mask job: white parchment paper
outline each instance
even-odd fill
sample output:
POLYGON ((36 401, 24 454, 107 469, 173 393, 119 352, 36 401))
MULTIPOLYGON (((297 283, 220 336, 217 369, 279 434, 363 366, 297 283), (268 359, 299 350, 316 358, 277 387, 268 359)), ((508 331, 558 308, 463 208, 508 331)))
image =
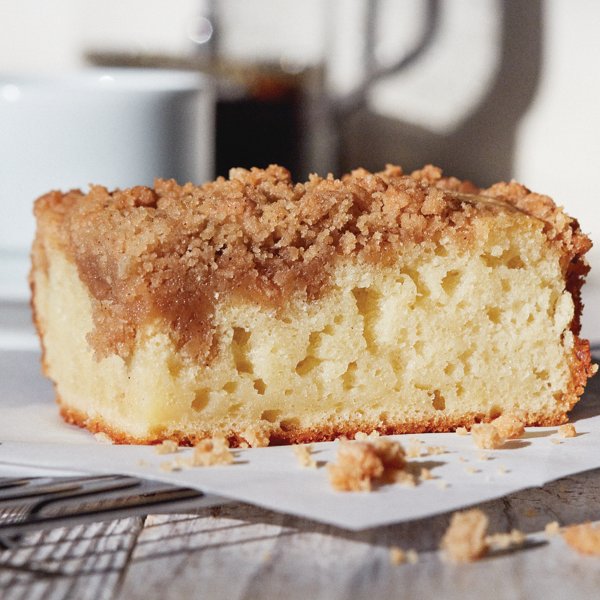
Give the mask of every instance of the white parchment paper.
MULTIPOLYGON (((490 460, 481 460, 482 451, 475 447, 470 437, 453 434, 433 434, 392 436, 406 444, 419 439, 423 446, 444 446, 446 453, 415 459, 431 470, 434 479, 425 481, 413 488, 397 485, 383 486, 371 493, 342 493, 331 490, 325 468, 302 469, 290 447, 257 448, 237 451, 234 465, 187 469, 170 472, 161 471, 160 464, 192 451, 184 448, 175 455, 158 455, 153 448, 141 446, 118 446, 101 443, 85 431, 66 425, 59 418, 50 387, 39 374, 37 352, 0 352, 0 474, 28 474, 33 469, 45 474, 56 468, 63 472, 120 473, 165 481, 350 529, 357 530, 430 516, 502 496, 521 489, 538 486, 570 474, 600 467, 600 385, 592 380, 585 396, 572 415, 578 434, 576 438, 562 439, 556 435, 557 428, 530 428, 524 438, 509 443, 502 449, 486 452, 490 460)), ((336 442, 314 444, 314 458, 321 464, 335 459, 336 442)))

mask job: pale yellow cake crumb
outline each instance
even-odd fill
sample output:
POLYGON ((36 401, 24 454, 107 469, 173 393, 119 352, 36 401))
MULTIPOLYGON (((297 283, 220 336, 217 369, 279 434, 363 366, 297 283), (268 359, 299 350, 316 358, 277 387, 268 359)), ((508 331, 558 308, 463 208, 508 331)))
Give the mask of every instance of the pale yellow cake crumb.
POLYGON ((451 522, 442 539, 440 546, 444 553, 446 558, 453 562, 459 563, 472 562, 484 556, 488 550, 486 535, 488 524, 488 517, 480 509, 473 509, 462 512, 457 512, 452 515, 451 522))
POLYGON ((514 529, 509 533, 498 533, 490 535, 486 537, 486 543, 491 546, 496 550, 503 550, 513 547, 522 546, 526 540, 526 535, 518 529, 514 529))
POLYGON ((178 450, 178 445, 176 441, 170 440, 165 440, 160 444, 154 446, 154 450, 156 454, 162 455, 176 453, 178 450))
POLYGON ((423 467, 420 469, 419 478, 422 480, 430 480, 435 478, 430 469, 423 467))
POLYGON ((421 443, 418 441, 411 441, 408 445, 406 449, 406 456, 409 458, 419 458, 422 452, 421 447, 421 443))
POLYGON ((406 562, 406 552, 400 548, 396 546, 392 546, 389 551, 389 560, 392 565, 398 565, 402 564, 406 562))
POLYGON ((549 537, 557 535, 560 531, 560 526, 558 522, 557 521, 554 521, 547 523, 544 530, 546 535, 549 537))
POLYGON ((550 439, 551 443, 556 444, 554 445, 559 445, 563 443, 561 440, 554 438, 550 439))
POLYGON ((484 452, 482 452, 478 454, 478 460, 483 461, 489 461, 491 457, 490 456, 490 455, 484 452))
POLYGON ((468 462, 468 459, 467 458, 463 456, 459 456, 459 461, 464 463, 468 462))
POLYGON ((576 437, 577 433, 575 427, 572 423, 566 423, 568 424, 561 425, 558 430, 558 435, 563 438, 571 438, 576 437))
POLYGON ((409 564, 417 564, 419 559, 417 551, 413 549, 409 549, 406 553, 406 559, 409 564))
POLYGON ((364 432, 360 431, 356 432, 354 439, 358 441, 367 441, 376 439, 380 437, 379 431, 375 430, 368 434, 364 432))
POLYGON ((112 444, 115 442, 106 433, 102 432, 94 433, 94 437, 98 442, 108 444, 112 444))
POLYGON ((169 472, 175 471, 180 469, 180 464, 176 461, 165 461, 159 464, 160 471, 169 472))
POLYGON ((447 481, 443 480, 439 480, 437 483, 438 488, 442 490, 445 490, 449 487, 449 483, 447 481))
POLYGON ((296 456, 301 467, 306 468, 316 468, 317 465, 315 460, 311 457, 312 449, 312 445, 293 445, 292 447, 293 451, 296 456))
POLYGON ((481 423, 479 424, 474 424, 471 429, 471 435, 476 446, 482 449, 493 449, 500 448, 505 442, 505 438, 503 438, 493 424, 489 423, 481 423))
POLYGON ((466 468, 465 466, 465 471, 470 474, 475 474, 481 472, 480 469, 477 468, 472 466, 467 466, 466 468))
POLYGON ((268 434, 264 431, 260 429, 248 429, 243 432, 243 436, 247 442, 252 448, 263 447, 268 447, 270 439, 268 434))
POLYGON ((425 450, 426 450, 426 455, 432 456, 446 453, 447 451, 446 447, 442 446, 427 446, 425 450))
POLYGON ((229 447, 229 443, 225 437, 216 436, 212 438, 202 440, 195 446, 192 454, 188 461, 188 465, 192 467, 206 466, 225 465, 233 463, 234 457, 229 447))
POLYGON ((525 430, 523 422, 518 415, 511 413, 505 413, 492 421, 492 425, 498 432, 501 437, 505 439, 516 439, 522 436, 525 430))
POLYGON ((406 471, 396 471, 393 475, 393 480, 394 482, 407 487, 415 487, 417 483, 416 478, 414 474, 406 471))
POLYGON ((465 436, 469 433, 467 428, 463 426, 461 426, 456 428, 456 434, 463 436, 465 436))
POLYGON ((510 471, 503 465, 499 465, 497 468, 497 472, 500 474, 506 474, 510 471))
POLYGON ((600 556, 600 524, 594 525, 588 522, 583 524, 571 526, 563 529, 562 534, 563 538, 567 543, 571 547, 581 554, 589 555, 600 556))

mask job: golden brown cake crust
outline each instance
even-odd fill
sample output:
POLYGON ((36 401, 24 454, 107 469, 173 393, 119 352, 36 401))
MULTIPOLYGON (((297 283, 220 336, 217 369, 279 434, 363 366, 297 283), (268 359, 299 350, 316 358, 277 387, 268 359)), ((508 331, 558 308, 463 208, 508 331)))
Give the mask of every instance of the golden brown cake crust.
POLYGON ((409 244, 433 245, 444 235, 467 245, 475 233, 474 222, 503 212, 521 213, 543 221, 549 244, 559 247, 568 288, 577 303, 572 329, 578 334, 581 305, 579 289, 589 268, 582 257, 592 244, 576 223, 547 197, 533 193, 517 183, 499 183, 483 191, 470 183, 443 177, 440 169, 429 165, 406 176, 399 167, 390 166, 375 175, 361 168, 340 179, 311 176, 306 183, 293 184, 286 169, 273 165, 264 170, 232 169, 229 180, 221 179, 199 186, 157 179, 154 189, 139 187, 111 192, 95 185, 86 196, 76 190, 65 194, 56 191, 37 199, 38 236, 33 249, 34 268, 46 269, 41 237, 50 237, 76 264, 80 277, 92 295, 95 328, 88 338, 99 358, 114 353, 126 358, 131 354, 137 329, 151 319, 162 318, 172 332, 174 344, 206 364, 214 353, 214 331, 212 320, 216 300, 236 295, 277 309, 293 296, 309 300, 324 294, 335 262, 349 255, 380 263, 393 260, 399 249, 409 244))

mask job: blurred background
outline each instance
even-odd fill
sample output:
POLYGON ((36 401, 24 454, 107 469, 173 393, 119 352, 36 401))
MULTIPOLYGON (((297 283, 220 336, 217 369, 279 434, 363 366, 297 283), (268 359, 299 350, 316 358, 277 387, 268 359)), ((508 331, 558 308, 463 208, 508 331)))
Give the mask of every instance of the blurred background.
MULTIPOLYGON (((1 0, 0 13, 0 181, 0 300, 3 304, 0 326, 11 331, 20 326, 18 307, 27 296, 25 271, 32 230, 31 199, 49 189, 84 186, 93 180, 113 187, 152 182, 152 175, 203 181, 236 166, 265 166, 273 162, 287 166, 298 179, 311 172, 340 174, 359 165, 377 171, 390 161, 409 170, 430 162, 483 186, 512 177, 553 198, 575 216, 597 244, 589 256, 593 268, 585 294, 584 334, 600 343, 600 215, 596 174, 600 160, 600 35, 600 4, 594 0, 225 0, 119 0, 1 0), (82 156, 103 156, 98 148, 105 142, 110 149, 103 165, 85 165, 82 156), (39 120, 24 137, 22 121, 25 108, 39 120), (81 168, 72 182, 74 152, 81 168), (75 137, 82 142, 77 148, 65 149, 75 137), (88 77, 85 88, 73 75, 88 77), (18 174, 25 164, 29 177, 18 174)), ((0 344, 15 342, 5 335, 0 344)))

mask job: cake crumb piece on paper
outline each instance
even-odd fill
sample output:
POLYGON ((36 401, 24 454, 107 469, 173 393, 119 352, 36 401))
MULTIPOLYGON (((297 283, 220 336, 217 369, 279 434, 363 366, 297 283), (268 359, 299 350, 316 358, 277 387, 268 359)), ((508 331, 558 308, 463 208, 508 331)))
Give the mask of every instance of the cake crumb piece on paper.
POLYGON ((418 441, 411 440, 406 449, 406 458, 420 458, 422 450, 421 449, 421 443, 418 441))
POLYGON ((497 467, 497 471, 498 473, 503 475, 508 473, 509 471, 504 465, 500 465, 497 467))
POLYGON ((449 487, 449 483, 445 480, 442 479, 437 482, 438 489, 445 490, 449 487))
POLYGON ((492 421, 492 426, 495 427, 501 437, 507 439, 515 439, 519 438, 524 434, 525 430, 523 422, 518 416, 512 413, 504 413, 492 421))
POLYGON ((464 436, 468 435, 469 432, 467 428, 463 426, 459 426, 461 427, 457 427, 455 431, 457 435, 464 436))
POLYGON ((179 447, 176 441, 170 440, 165 440, 159 444, 154 446, 154 450, 156 454, 162 455, 176 453, 179 447))
POLYGON ((264 431, 260 429, 249 429, 243 432, 243 436, 247 442, 252 448, 265 447, 269 446, 270 439, 269 435, 264 431))
POLYGON ((478 454, 478 460, 483 461, 489 461, 491 457, 490 456, 488 453, 482 452, 478 454))
POLYGON ((354 439, 358 441, 367 441, 376 439, 380 437, 380 435, 378 431, 377 430, 373 430, 372 432, 368 434, 364 432, 360 431, 356 432, 354 436, 354 439))
POLYGON ((432 473, 430 469, 423 467, 420 470, 419 477, 422 481, 435 479, 435 477, 432 473))
POLYGON ((562 535, 567 544, 581 554, 588 555, 600 556, 600 524, 593 525, 591 522, 567 527, 562 530, 562 535))
POLYGON ((563 443, 561 440, 555 438, 551 438, 550 442, 556 445, 559 445, 563 443))
POLYGON ((526 540, 526 535, 518 529, 514 529, 509 533, 498 533, 487 536, 486 541, 487 544, 497 550, 504 550, 509 548, 522 546, 526 540))
POLYGON ((427 446, 426 449, 426 455, 431 456, 439 455, 443 454, 447 452, 447 448, 443 446, 427 446))
POLYGON ((496 449, 501 447, 506 441, 499 433, 497 429, 490 423, 481 423, 479 424, 474 424, 471 429, 471 433, 474 442, 477 447, 483 449, 496 449))
POLYGON ((292 449, 301 467, 306 468, 316 468, 317 466, 316 462, 311 455, 312 451, 312 445, 293 445, 292 449))
POLYGON ((406 559, 409 564, 417 564, 419 559, 417 551, 413 549, 409 549, 406 553, 406 559))
POLYGON ((467 466, 466 468, 465 466, 465 471, 470 474, 474 474, 482 472, 478 468, 471 466, 467 466))
POLYGON ((558 522, 557 521, 554 521, 547 523, 544 529, 546 535, 549 537, 557 535, 560 531, 560 526, 558 522))
POLYGON ((558 432, 559 437, 566 438, 571 438, 576 437, 577 433, 575 427, 572 423, 567 423, 559 427, 558 432))
POLYGON ((166 472, 171 472, 176 471, 181 469, 180 465, 178 461, 165 461, 160 463, 159 467, 161 471, 166 472))
POLYGON ((459 461, 464 463, 468 462, 468 459, 467 458, 463 456, 459 456, 459 461))
POLYGON ((337 456, 337 462, 328 464, 327 466, 330 482, 335 491, 371 491, 373 484, 396 482, 402 479, 405 484, 407 480, 402 477, 406 465, 405 452, 400 443, 389 440, 379 439, 374 442, 340 441, 337 456))
POLYGON ((405 551, 400 548, 396 546, 392 546, 389 550, 389 556, 390 564, 395 565, 399 565, 405 563, 407 559, 405 551))
POLYGON ((472 509, 467 511, 457 512, 452 515, 451 522, 442 539, 440 546, 446 558, 452 562, 459 563, 473 562, 484 556, 488 550, 488 544, 486 538, 488 518, 480 509, 472 509))
POLYGON ((223 436, 216 436, 212 438, 202 440, 194 447, 192 455, 186 462, 187 466, 196 467, 200 467, 222 465, 228 465, 234 462, 234 457, 230 449, 227 439, 223 436))
POLYGON ((106 444, 114 444, 114 442, 110 436, 103 432, 98 432, 94 434, 94 437, 98 442, 106 444))
POLYGON ((393 480, 394 482, 407 487, 415 487, 417 483, 416 478, 414 474, 406 471, 396 471, 393 475, 393 480))

